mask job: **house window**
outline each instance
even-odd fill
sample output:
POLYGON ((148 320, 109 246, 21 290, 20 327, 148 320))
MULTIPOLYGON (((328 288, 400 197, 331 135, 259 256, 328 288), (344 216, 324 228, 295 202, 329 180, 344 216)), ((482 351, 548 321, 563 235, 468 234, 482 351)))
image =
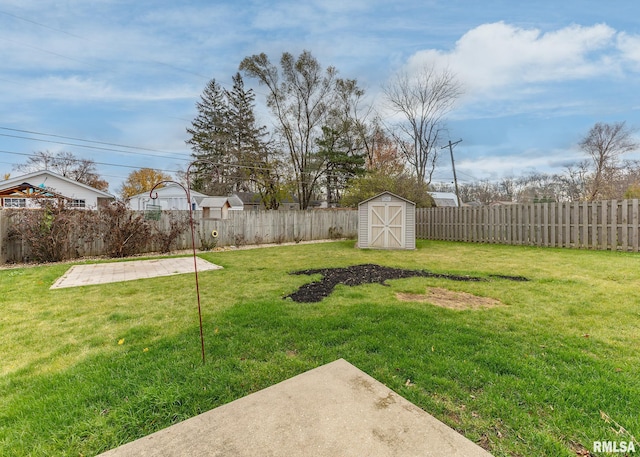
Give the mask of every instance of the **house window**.
POLYGON ((11 208, 25 208, 26 206, 26 199, 24 198, 5 198, 4 201, 4 207, 11 208))
POLYGON ((86 204, 84 199, 73 199, 72 201, 71 199, 70 206, 72 208, 85 208, 86 204))

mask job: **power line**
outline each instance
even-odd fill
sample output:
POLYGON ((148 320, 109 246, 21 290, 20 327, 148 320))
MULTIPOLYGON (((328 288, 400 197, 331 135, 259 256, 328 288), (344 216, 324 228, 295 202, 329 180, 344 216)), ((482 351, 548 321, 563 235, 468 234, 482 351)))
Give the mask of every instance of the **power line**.
MULTIPOLYGON (((99 162, 91 160, 94 164, 99 165, 115 167, 127 168, 134 169, 140 169, 141 167, 129 165, 115 164, 116 163, 99 162)), ((0 150, 0 154, 1 153, 24 156, 29 157, 35 157, 35 154, 15 152, 15 151, 0 150)), ((177 170, 165 170, 161 169, 153 168, 155 170, 175 173, 177 170)), ((75 161, 81 161, 84 159, 74 158, 68 160, 75 161)))
MULTIPOLYGON (((202 164, 211 166, 235 168, 259 170, 264 170, 266 171, 271 170, 273 168, 248 165, 242 165, 233 163, 215 162, 203 161, 202 164)), ((91 160, 94 164, 99 165, 134 169, 147 168, 151 168, 158 171, 162 171, 170 173, 176 173, 184 170, 172 170, 160 169, 152 167, 142 167, 129 165, 125 165, 105 162, 100 162, 91 160)), ((36 155, 32 153, 23 153, 12 151, 0 150, 1 153, 31 157, 35 157, 36 155)), ((72 158, 71 161, 81 161, 84 159, 72 158)), ((191 161, 196 163, 199 161, 191 161)))
POLYGON ((1 130, 5 130, 17 132, 51 137, 71 140, 104 145, 110 146, 119 147, 130 149, 141 150, 153 152, 158 152, 168 154, 182 154, 178 152, 173 152, 137 146, 132 146, 115 143, 106 142, 98 141, 60 135, 26 130, 6 127, 0 127, 1 130))
POLYGON ((66 59, 80 63, 85 65, 94 66, 88 62, 84 61, 71 57, 51 51, 34 46, 23 43, 18 42, 2 37, 0 37, 3 40, 13 44, 25 47, 44 53, 49 54, 66 59))
MULTIPOLYGON (((37 138, 27 137, 16 135, 6 134, 0 133, 0 136, 19 139, 23 139, 33 141, 77 147, 89 149, 123 153, 128 154, 152 157, 156 159, 160 157, 157 155, 143 153, 118 149, 87 145, 65 142, 49 140, 37 138)), ((180 157, 160 156, 162 158, 170 159, 183 160, 189 161, 190 159, 184 157, 180 157)))
POLYGON ((14 18, 22 21, 37 25, 41 27, 61 33, 80 39, 86 39, 82 37, 71 33, 66 31, 54 28, 42 23, 38 22, 19 16, 0 10, 0 14, 3 14, 14 18))

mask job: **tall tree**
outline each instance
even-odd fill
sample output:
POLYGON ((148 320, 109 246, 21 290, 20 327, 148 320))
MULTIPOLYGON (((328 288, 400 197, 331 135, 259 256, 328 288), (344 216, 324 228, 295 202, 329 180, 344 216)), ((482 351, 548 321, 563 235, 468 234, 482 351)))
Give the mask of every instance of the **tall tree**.
POLYGON ((380 170, 391 175, 399 174, 404 168, 404 164, 403 159, 396 142, 386 134, 379 122, 375 121, 370 125, 370 130, 365 136, 366 163, 365 164, 367 171, 371 171, 380 170))
POLYGON ((326 191, 328 205, 331 207, 337 206, 348 183, 352 178, 364 174, 364 165, 365 163, 364 154, 355 149, 353 144, 343 130, 337 130, 330 127, 323 127, 323 137, 317 140, 320 147, 320 156, 325 163, 325 171, 323 175, 322 183, 326 191))
POLYGON ((172 180, 172 176, 150 168, 140 168, 142 169, 131 171, 120 188, 119 192, 122 198, 126 199, 130 197, 150 190, 157 184, 162 181, 172 180))
POLYGON ((611 182, 617 169, 620 156, 638 148, 640 144, 632 138, 634 131, 628 128, 624 121, 611 124, 605 123, 596 123, 579 144, 580 148, 591 160, 593 168, 593 175, 587 199, 592 202, 598 198, 607 198, 607 184, 611 182))
POLYGON ((236 167, 229 170, 236 178, 235 190, 244 191, 260 191, 266 207, 272 206, 274 202, 273 195, 268 195, 273 188, 275 176, 278 174, 275 168, 278 164, 274 157, 275 153, 266 139, 268 133, 266 126, 258 125, 255 113, 255 95, 252 89, 246 90, 241 76, 238 72, 233 78, 233 86, 230 91, 224 90, 228 104, 228 126, 230 137, 230 160, 236 167))
POLYGON ((419 181, 429 184, 436 165, 438 154, 438 140, 444 125, 445 116, 450 112, 455 102, 462 94, 461 86, 452 73, 446 70, 439 70, 432 66, 425 66, 418 74, 398 73, 390 83, 382 88, 390 108, 398 120, 391 123, 391 131, 405 159, 412 169, 419 181))
POLYGON ((273 152, 265 138, 268 132, 265 126, 259 126, 254 112, 255 106, 255 96, 253 90, 245 88, 242 76, 238 72, 233 78, 233 86, 231 90, 224 89, 214 80, 210 81, 197 104, 198 114, 187 131, 192 137, 186 142, 191 145, 194 152, 193 157, 196 162, 193 174, 193 188, 203 192, 224 195, 232 192, 245 191, 256 191, 260 193, 267 207, 277 207, 277 198, 270 194, 276 186, 277 174, 273 169, 277 161, 273 159, 273 152))
POLYGON ((289 53, 283 53, 280 60, 280 71, 264 53, 244 58, 240 65, 240 69, 246 75, 256 79, 268 89, 267 103, 278 124, 278 131, 288 155, 295 182, 297 196, 302 209, 306 209, 309 205, 322 175, 326 172, 326 156, 321 155, 318 140, 323 137, 323 127, 330 125, 329 118, 331 108, 335 106, 338 95, 337 70, 331 66, 324 69, 310 52, 305 51, 296 58, 289 53))
POLYGON ((359 118, 358 107, 360 99, 364 95, 364 91, 358 87, 356 80, 336 79, 336 98, 329 112, 326 125, 322 127, 322 137, 316 140, 320 148, 319 153, 320 160, 324 162, 325 171, 320 182, 325 191, 328 204, 333 207, 337 205, 349 180, 364 173, 365 169, 366 143, 363 134, 366 130, 363 120, 359 118))
POLYGON ((229 160, 229 149, 230 137, 228 125, 228 108, 224 91, 218 82, 212 79, 207 84, 196 106, 198 113, 187 132, 191 137, 185 142, 190 145, 193 151, 192 156, 197 163, 192 174, 192 188, 206 194, 226 195, 229 190, 223 164, 229 160))
POLYGON ((62 151, 55 153, 47 150, 36 152, 28 158, 26 163, 15 166, 16 170, 27 173, 44 170, 49 170, 68 178, 102 191, 108 191, 109 183, 101 178, 97 172, 96 164, 93 160, 77 158, 73 153, 62 151))

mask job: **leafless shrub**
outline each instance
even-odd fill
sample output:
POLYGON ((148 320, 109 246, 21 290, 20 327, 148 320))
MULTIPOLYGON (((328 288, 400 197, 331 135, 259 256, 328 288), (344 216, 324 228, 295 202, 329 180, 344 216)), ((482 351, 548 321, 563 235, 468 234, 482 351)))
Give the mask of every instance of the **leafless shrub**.
POLYGON ((205 234, 199 233, 200 241, 200 249, 205 251, 209 251, 214 249, 217 245, 218 241, 218 238, 206 233, 205 234))
POLYGON ((55 262, 79 257, 84 244, 93 241, 97 235, 96 225, 97 219, 95 213, 91 211, 68 208, 63 199, 54 200, 49 198, 42 198, 37 201, 39 208, 14 210, 9 213, 13 221, 8 230, 7 240, 20 240, 28 250, 23 253, 23 260, 31 260, 37 262, 55 262))
POLYGON ((330 239, 339 239, 343 238, 343 234, 342 227, 333 227, 333 226, 328 228, 328 235, 330 239))
POLYGON ((118 258, 130 256, 144 251, 150 239, 151 226, 141 213, 135 213, 127 209, 125 204, 121 202, 116 202, 100 209, 100 219, 102 223, 103 231, 103 238, 105 245, 105 254, 110 257, 114 257, 118 258))
POLYGON ((152 231, 152 235, 154 239, 159 241, 160 245, 159 249, 161 253, 166 253, 171 251, 172 246, 178 238, 180 236, 190 227, 190 220, 188 215, 181 214, 177 214, 173 212, 168 213, 169 226, 167 230, 161 229, 157 223, 152 231))

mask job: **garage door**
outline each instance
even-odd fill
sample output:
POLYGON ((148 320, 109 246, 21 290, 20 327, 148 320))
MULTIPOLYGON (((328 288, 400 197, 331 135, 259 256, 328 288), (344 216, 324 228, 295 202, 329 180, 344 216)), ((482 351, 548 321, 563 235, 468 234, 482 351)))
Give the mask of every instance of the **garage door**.
POLYGON ((369 206, 369 246, 380 248, 402 248, 404 245, 404 205, 401 203, 387 202, 389 203, 372 202, 369 206))

